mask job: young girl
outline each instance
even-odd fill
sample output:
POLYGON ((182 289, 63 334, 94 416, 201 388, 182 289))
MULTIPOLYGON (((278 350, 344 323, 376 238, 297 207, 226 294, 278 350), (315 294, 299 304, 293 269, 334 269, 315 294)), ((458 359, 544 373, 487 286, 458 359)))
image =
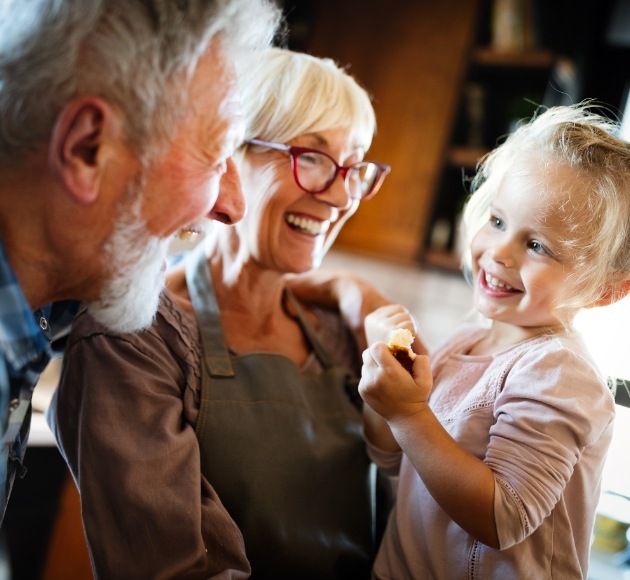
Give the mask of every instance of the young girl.
MULTIPOLYGON (((464 219, 470 245, 466 263, 472 281, 475 308, 490 324, 463 328, 431 356, 416 356, 411 377, 381 342, 394 327, 416 328, 404 307, 394 305, 381 308, 365 319, 369 348, 364 353, 360 392, 366 403, 367 435, 372 458, 381 468, 400 475, 397 501, 374 567, 374 577, 391 579, 512 578, 586 578, 592 527, 600 490, 600 478, 611 437, 615 406, 605 381, 571 324, 579 309, 606 305, 630 291, 630 150, 616 135, 619 126, 594 112, 588 104, 551 108, 519 128, 481 163, 464 219)), ((422 344, 413 348, 422 355, 422 344)))

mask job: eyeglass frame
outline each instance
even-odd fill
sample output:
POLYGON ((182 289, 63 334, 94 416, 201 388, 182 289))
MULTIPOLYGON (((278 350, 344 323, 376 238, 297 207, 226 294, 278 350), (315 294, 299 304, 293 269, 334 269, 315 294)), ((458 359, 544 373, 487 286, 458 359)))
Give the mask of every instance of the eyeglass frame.
POLYGON ((333 157, 327 153, 317 149, 289 145, 275 142, 271 142, 258 139, 249 139, 244 142, 249 145, 261 146, 289 153, 294 181, 299 188, 308 193, 315 194, 319 194, 329 189, 339 174, 341 174, 346 191, 351 198, 363 201, 371 199, 379 190, 386 176, 391 170, 391 166, 386 164, 373 161, 362 160, 347 166, 339 165, 333 157), (298 156, 305 153, 316 153, 324 156, 331 160, 335 167, 335 173, 324 187, 316 191, 305 188, 299 181, 296 160, 298 156), (358 164, 369 163, 375 165, 379 171, 379 175, 374 184, 370 192, 366 195, 357 197, 350 193, 346 184, 346 176, 348 172, 358 164))

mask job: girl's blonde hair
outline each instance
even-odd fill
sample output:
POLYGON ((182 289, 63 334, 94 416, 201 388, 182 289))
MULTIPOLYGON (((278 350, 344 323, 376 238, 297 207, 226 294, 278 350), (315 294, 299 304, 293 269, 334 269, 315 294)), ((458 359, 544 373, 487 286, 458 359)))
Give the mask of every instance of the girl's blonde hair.
MULTIPOLYGON (((474 235, 489 218, 489 208, 497 195, 504 176, 515 167, 520 159, 541 159, 541 168, 563 165, 575 169, 575 185, 566 191, 566 199, 562 204, 562 215, 569 234, 562 242, 564 250, 576 265, 574 277, 575 294, 568 307, 583 307, 593 304, 612 293, 613 297, 619 292, 621 283, 630 277, 630 145, 619 137, 620 124, 595 112, 596 105, 588 101, 572 105, 553 107, 545 110, 517 128, 504 142, 480 161, 470 190, 474 191, 465 208, 463 223, 468 246, 474 235)), ((464 257, 464 267, 470 267, 470 254, 464 257)))
POLYGON ((256 138, 264 140, 286 143, 300 135, 336 128, 348 128, 352 130, 361 144, 367 149, 370 145, 376 128, 375 114, 368 93, 358 84, 356 80, 331 60, 279 48, 270 48, 255 55, 251 60, 240 62, 239 80, 246 119, 246 139, 256 138))

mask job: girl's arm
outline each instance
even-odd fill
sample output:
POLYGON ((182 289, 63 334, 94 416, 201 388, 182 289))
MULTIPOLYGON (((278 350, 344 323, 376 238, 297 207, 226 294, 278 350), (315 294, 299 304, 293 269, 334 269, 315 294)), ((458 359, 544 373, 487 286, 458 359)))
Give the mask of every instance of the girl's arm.
POLYGON ((482 461, 461 448, 451 437, 438 421, 427 402, 432 385, 432 377, 428 357, 420 355, 415 359, 412 378, 392 355, 384 342, 377 342, 364 352, 362 377, 359 388, 362 397, 369 406, 386 420, 393 436, 407 456, 435 500, 453 520, 476 539, 493 548, 499 547, 494 515, 494 477, 490 468, 482 461))

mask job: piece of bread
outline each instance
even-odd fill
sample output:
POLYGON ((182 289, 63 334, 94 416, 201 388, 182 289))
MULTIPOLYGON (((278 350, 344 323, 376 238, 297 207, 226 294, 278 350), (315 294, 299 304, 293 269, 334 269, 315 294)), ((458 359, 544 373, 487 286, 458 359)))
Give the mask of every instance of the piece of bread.
POLYGON ((395 329, 390 335, 388 345, 389 350, 408 372, 411 373, 414 359, 415 359, 416 355, 411 348, 411 345, 414 339, 413 333, 406 329, 395 329))

